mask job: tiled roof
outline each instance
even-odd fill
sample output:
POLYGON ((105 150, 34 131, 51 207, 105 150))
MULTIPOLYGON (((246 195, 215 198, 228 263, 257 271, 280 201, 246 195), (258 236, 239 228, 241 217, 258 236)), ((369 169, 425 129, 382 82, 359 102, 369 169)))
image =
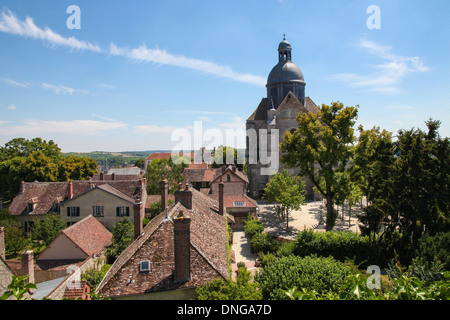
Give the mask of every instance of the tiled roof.
POLYGON ((248 177, 243 173, 237 169, 234 171, 233 172, 232 165, 227 166, 229 167, 218 169, 216 172, 214 176, 211 180, 211 183, 218 179, 219 177, 223 176, 228 173, 231 173, 235 175, 245 182, 248 183, 248 177))
POLYGON ((67 287, 63 296, 63 298, 68 299, 74 299, 90 300, 90 296, 86 294, 90 291, 88 282, 86 281, 80 281, 77 285, 72 288, 67 287))
POLYGON ((226 225, 225 217, 217 213, 218 203, 214 200, 194 189, 190 189, 192 193, 192 210, 188 209, 180 202, 170 205, 167 213, 168 220, 164 211, 150 221, 144 229, 142 236, 138 238, 128 247, 122 253, 114 263, 97 289, 100 294, 108 296, 117 296, 183 288, 195 287, 199 285, 203 285, 217 277, 227 278, 226 225), (190 236, 191 248, 191 280, 181 283, 175 283, 173 278, 174 262, 173 231, 173 219, 181 209, 191 218, 190 236), (137 265, 140 260, 152 260, 155 270, 151 273, 141 275, 133 264, 137 265))
MULTIPOLYGON (((35 203, 34 211, 26 214, 37 215, 47 214, 52 209, 52 205, 59 203, 68 199, 69 193, 69 182, 39 182, 24 182, 24 192, 17 195, 13 200, 9 208, 12 215, 21 215, 27 208, 28 203, 35 203)), ((142 179, 132 179, 134 180, 94 181, 90 180, 76 181, 71 181, 73 193, 71 197, 75 197, 93 188, 102 186, 103 190, 111 192, 120 197, 127 197, 127 200, 134 199, 138 196, 142 198, 145 191, 142 187, 142 179)))
POLYGON ((89 256, 100 253, 106 247, 111 243, 113 235, 94 217, 90 215, 76 223, 70 226, 62 231, 68 238, 84 252, 89 256))
MULTIPOLYGON (((246 195, 240 194, 224 194, 224 206, 227 208, 256 208, 258 205, 256 201, 246 195), (235 206, 235 202, 243 202, 246 204, 242 206, 235 206)), ((208 196, 217 201, 219 200, 219 195, 217 194, 209 194, 208 196)))
POLYGON ((185 178, 184 183, 209 182, 207 183, 209 183, 220 169, 195 169, 185 168, 182 174, 183 174, 185 178))
MULTIPOLYGON (((172 155, 172 154, 181 156, 184 154, 182 153, 178 153, 167 152, 163 153, 153 153, 148 156, 145 160, 164 159, 170 159, 172 155)), ((195 154, 195 152, 187 152, 187 155, 190 155, 191 158, 194 158, 195 154)), ((185 153, 186 155, 186 152, 185 153)))

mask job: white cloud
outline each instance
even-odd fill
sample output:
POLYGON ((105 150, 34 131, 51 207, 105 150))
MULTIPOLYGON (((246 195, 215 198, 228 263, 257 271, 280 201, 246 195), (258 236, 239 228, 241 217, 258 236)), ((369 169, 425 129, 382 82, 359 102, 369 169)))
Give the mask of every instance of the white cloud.
POLYGON ((10 10, 6 9, 0 14, 0 31, 7 33, 21 36, 27 38, 39 39, 55 46, 64 46, 72 49, 81 50, 87 50, 97 52, 101 52, 101 48, 98 46, 85 41, 78 40, 74 37, 67 38, 62 36, 48 28, 42 29, 35 25, 33 20, 31 17, 27 17, 23 20, 18 19, 10 10))
POLYGON ((126 128, 128 124, 116 121, 108 121, 106 122, 90 120, 51 121, 42 120, 25 120, 20 123, 12 125, 5 126, 5 122, 0 122, 0 134, 9 136, 20 135, 28 135, 33 136, 45 134, 52 134, 61 133, 77 135, 99 135, 116 130, 126 128))
POLYGON ((241 129, 245 130, 246 127, 245 122, 241 117, 237 116, 233 117, 233 122, 219 124, 219 126, 227 129, 241 129))
POLYGON ((55 85, 42 82, 41 84, 42 88, 53 91, 57 94, 71 95, 75 93, 85 94, 89 94, 89 92, 88 90, 80 89, 76 89, 61 85, 55 85))
POLYGON ((188 58, 182 55, 173 55, 164 50, 157 49, 150 49, 143 45, 133 49, 117 47, 114 43, 111 43, 109 51, 111 55, 123 56, 137 61, 146 62, 151 62, 161 64, 181 67, 191 69, 235 81, 247 83, 260 86, 264 86, 266 82, 266 79, 260 76, 239 73, 234 71, 229 67, 220 65, 213 62, 198 59, 188 58))
POLYGON ((361 40, 353 45, 362 48, 372 55, 386 61, 374 66, 375 72, 364 75, 349 73, 341 73, 330 76, 330 79, 347 83, 354 87, 361 88, 367 88, 368 90, 386 94, 397 94, 405 91, 398 87, 402 79, 415 72, 425 72, 430 69, 424 63, 423 59, 417 56, 409 57, 400 56, 392 53, 392 47, 376 43, 366 39, 359 39, 361 40))
POLYGON ((11 79, 4 78, 4 79, 0 80, 4 83, 10 86, 16 87, 20 87, 25 88, 27 89, 31 87, 31 84, 27 82, 18 82, 11 79))
POLYGON ((8 106, 8 109, 13 111, 16 110, 16 106, 13 104, 12 104, 8 106))

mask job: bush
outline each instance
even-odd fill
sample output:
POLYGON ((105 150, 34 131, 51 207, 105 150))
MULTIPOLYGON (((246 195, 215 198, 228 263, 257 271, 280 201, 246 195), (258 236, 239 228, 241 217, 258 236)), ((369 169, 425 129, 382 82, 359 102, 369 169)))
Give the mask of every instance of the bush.
POLYGON ((428 235, 424 235, 419 241, 419 246, 418 250, 417 255, 422 257, 428 261, 438 260, 442 262, 447 270, 450 270, 450 255, 448 254, 450 251, 450 231, 445 233, 439 233, 432 236, 428 235))
POLYGON ((256 284, 253 283, 239 284, 230 280, 216 279, 209 282, 205 285, 196 288, 197 299, 200 300, 261 300, 261 294, 256 284))
POLYGON ((274 252, 277 250, 279 243, 272 239, 267 233, 263 232, 261 233, 256 233, 251 239, 251 252, 254 253, 261 253, 274 252))
POLYGON ((245 233, 251 240, 255 235, 263 232, 264 228, 261 222, 262 221, 256 220, 254 219, 249 217, 246 222, 244 227, 245 233))
POLYGON ((345 282, 347 276, 351 274, 351 268, 343 263, 337 261, 331 257, 323 257, 309 256, 305 257, 291 256, 275 259, 267 263, 261 271, 255 275, 255 280, 261 288, 263 299, 267 299, 284 300, 289 298, 284 291, 295 287, 300 290, 304 289, 309 291, 313 290, 320 294, 329 292, 338 293, 341 287, 345 282))

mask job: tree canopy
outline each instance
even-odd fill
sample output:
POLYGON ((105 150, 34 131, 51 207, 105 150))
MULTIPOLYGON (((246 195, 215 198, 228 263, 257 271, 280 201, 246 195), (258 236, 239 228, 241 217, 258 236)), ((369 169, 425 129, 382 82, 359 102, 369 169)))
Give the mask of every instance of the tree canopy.
POLYGON ((337 215, 333 207, 335 197, 340 183, 339 179, 343 177, 344 173, 350 173, 351 168, 349 164, 353 158, 355 138, 353 127, 357 118, 357 107, 346 107, 340 102, 332 102, 330 106, 323 104, 317 114, 309 113, 300 113, 297 117, 298 127, 293 133, 287 132, 280 146, 282 154, 281 161, 290 167, 299 168, 299 176, 308 178, 316 188, 327 200, 327 211, 326 227, 329 231, 333 228, 337 215))

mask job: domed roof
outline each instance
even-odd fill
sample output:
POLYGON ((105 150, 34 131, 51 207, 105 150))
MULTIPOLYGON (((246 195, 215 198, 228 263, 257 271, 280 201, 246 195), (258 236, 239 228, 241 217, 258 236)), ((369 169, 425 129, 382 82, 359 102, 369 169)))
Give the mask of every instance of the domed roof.
POLYGON ((271 71, 268 77, 267 85, 275 83, 284 82, 299 82, 304 83, 304 77, 302 71, 293 62, 289 61, 280 61, 271 71))
POLYGON ((279 45, 278 50, 281 50, 292 49, 291 45, 287 40, 283 40, 279 45))
POLYGON ((279 62, 271 71, 268 77, 267 86, 274 83, 289 82, 293 82, 304 83, 304 79, 302 71, 292 62, 291 58, 291 54, 292 48, 290 43, 284 38, 280 43, 278 47, 279 58, 279 62))

